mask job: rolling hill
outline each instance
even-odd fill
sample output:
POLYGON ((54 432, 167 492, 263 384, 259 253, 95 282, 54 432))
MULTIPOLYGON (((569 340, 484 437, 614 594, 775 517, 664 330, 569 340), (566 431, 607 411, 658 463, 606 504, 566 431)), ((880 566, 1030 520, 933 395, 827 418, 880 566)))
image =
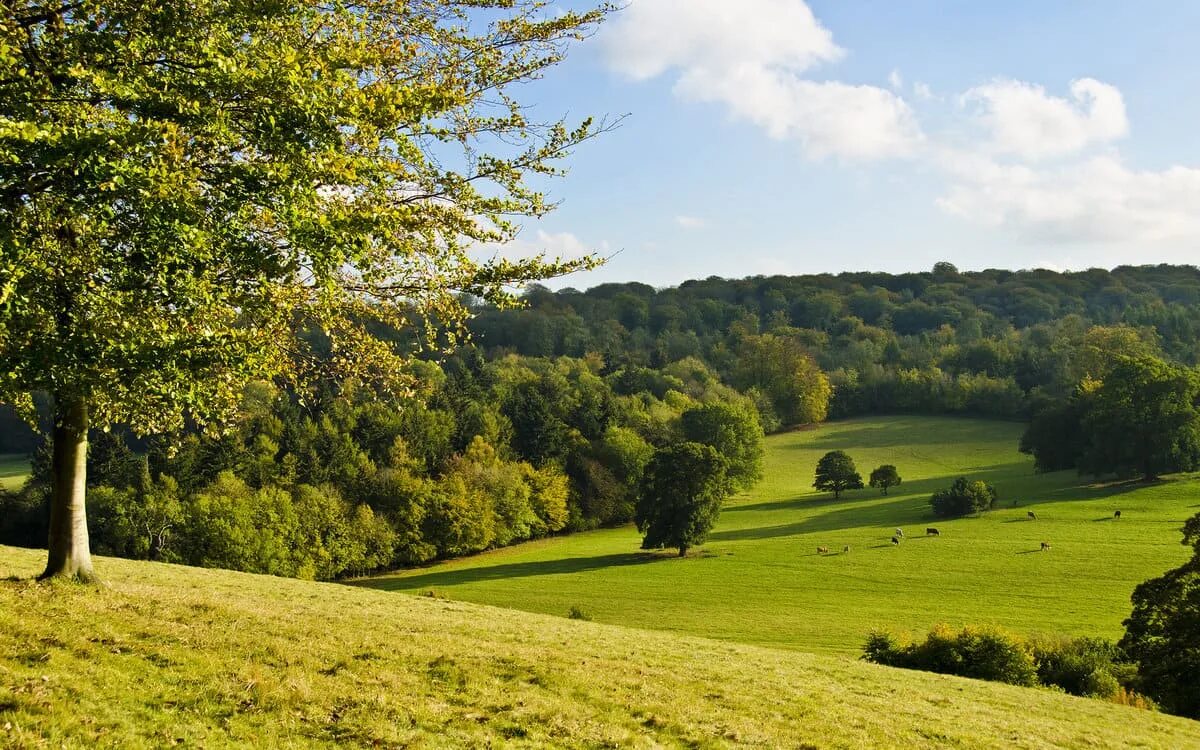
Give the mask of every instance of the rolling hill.
POLYGON ((151 563, 99 559, 103 588, 32 583, 45 553, 0 547, 0 638, 0 745, 8 747, 310 747, 334 745, 360 747, 793 747, 816 748, 903 747, 1107 747, 1200 748, 1200 723, 1053 692, 885 668, 838 656, 813 655, 343 586, 151 563))

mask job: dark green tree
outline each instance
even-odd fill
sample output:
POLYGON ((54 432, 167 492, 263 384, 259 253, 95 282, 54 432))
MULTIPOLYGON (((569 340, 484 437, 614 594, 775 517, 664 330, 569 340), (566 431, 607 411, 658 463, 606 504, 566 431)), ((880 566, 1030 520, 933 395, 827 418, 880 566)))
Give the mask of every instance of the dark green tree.
POLYGON ((1123 358, 1108 374, 1095 392, 1091 406, 1082 418, 1081 426, 1086 442, 1078 464, 1080 470, 1097 476, 1106 474, 1131 475, 1140 474, 1144 481, 1152 481, 1164 472, 1193 470, 1200 462, 1200 375, 1191 368, 1148 357, 1123 358))
POLYGON ((834 492, 835 498, 839 498, 842 491, 850 489, 860 489, 864 486, 861 475, 857 471, 854 462, 845 452, 839 450, 826 453, 819 461, 817 465, 814 486, 817 490, 834 492))
POLYGON ((1200 718, 1200 619, 1200 513, 1187 521, 1183 530, 1183 543, 1194 548, 1193 558, 1182 566, 1139 585, 1132 595, 1133 608, 1130 617, 1124 621, 1126 632, 1119 645, 1129 657, 1138 663, 1138 689, 1155 700, 1168 711, 1193 718, 1200 718))
POLYGON ((685 440, 704 444, 714 448, 727 461, 727 475, 732 484, 739 489, 749 489, 763 477, 763 432, 758 419, 758 413, 753 405, 744 400, 735 402, 727 401, 718 401, 688 410, 681 415, 681 426, 685 440))
POLYGON ((982 481, 969 481, 964 477, 960 477, 948 488, 932 494, 930 501, 934 514, 941 517, 956 517, 984 511, 993 508, 997 498, 997 493, 994 487, 982 481))
POLYGON ((882 494, 887 495, 889 487, 901 485, 902 480, 895 466, 890 464, 886 464, 878 467, 871 472, 869 479, 869 483, 871 487, 877 487, 882 490, 882 494))
POLYGON ((642 549, 654 549, 668 547, 678 548, 680 557, 685 556, 689 548, 703 542, 717 519, 723 502, 732 488, 726 474, 726 462, 716 450, 700 443, 684 442, 659 450, 647 466, 635 518, 638 530, 644 535, 642 549))

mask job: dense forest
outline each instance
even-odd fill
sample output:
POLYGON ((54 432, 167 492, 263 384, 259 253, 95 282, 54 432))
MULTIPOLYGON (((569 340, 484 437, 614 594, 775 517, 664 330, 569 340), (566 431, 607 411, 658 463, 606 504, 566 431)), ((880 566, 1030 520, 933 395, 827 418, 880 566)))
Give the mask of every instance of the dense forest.
MULTIPOLYGON (((298 393, 263 382, 246 388, 239 419, 220 435, 195 431, 143 441, 119 429, 93 433, 89 465, 89 515, 96 552, 306 577, 332 578, 474 552, 550 534, 633 521, 653 457, 690 442, 710 446, 722 457, 725 492, 750 486, 761 473, 762 435, 800 424, 867 413, 957 413, 1034 420, 1025 445, 1043 469, 1158 471, 1187 467, 1200 448, 1173 438, 1169 459, 1146 470, 1145 458, 1093 455, 1081 439, 1067 440, 1089 418, 1080 405, 1121 359, 1137 356, 1154 365, 1121 377, 1152 379, 1194 373, 1200 329, 1200 271, 1190 266, 1125 267, 1076 273, 984 271, 963 273, 942 262, 930 272, 893 275, 876 273, 693 281, 660 291, 643 284, 606 284, 589 290, 530 288, 518 310, 474 305, 473 342, 443 359, 411 362, 412 391, 403 397, 386 396, 352 380, 326 382, 317 392, 298 393)), ((25 489, 0 496, 0 543, 44 544, 50 455, 42 438, 7 411, 0 415, 0 452, 32 454, 35 470, 25 489)))

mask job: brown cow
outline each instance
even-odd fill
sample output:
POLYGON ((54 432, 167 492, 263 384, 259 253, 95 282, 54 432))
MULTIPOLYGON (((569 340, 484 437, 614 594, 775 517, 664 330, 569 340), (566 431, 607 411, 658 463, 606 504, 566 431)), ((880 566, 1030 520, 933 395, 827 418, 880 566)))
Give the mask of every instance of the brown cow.
POLYGON ((1051 544, 1047 542, 1043 541, 1041 544, 1040 551, 1046 551, 1051 549, 1051 544))
POLYGON ((817 549, 817 553, 820 554, 827 554, 829 550, 828 549, 827 547, 823 546, 818 546, 817 549))
POLYGON ((1027 518, 1031 520, 1037 520, 1037 518, 1036 514, 1032 511, 1027 511, 1027 518))
POLYGON ((936 528, 930 527, 926 529, 926 536, 940 536, 940 531, 936 528))
POLYGON ((1118 519, 1119 520, 1121 518, 1122 514, 1120 510, 1116 510, 1114 514, 1114 519, 1118 519))

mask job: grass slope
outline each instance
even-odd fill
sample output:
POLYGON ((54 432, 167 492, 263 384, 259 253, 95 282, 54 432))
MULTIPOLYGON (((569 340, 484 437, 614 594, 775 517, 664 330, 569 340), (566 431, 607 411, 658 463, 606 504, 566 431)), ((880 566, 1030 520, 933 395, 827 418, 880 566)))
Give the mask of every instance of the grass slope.
POLYGON ((1021 424, 952 418, 896 417, 853 420, 828 424, 816 430, 773 436, 767 440, 766 480, 750 493, 732 500, 699 556, 681 560, 638 552, 640 536, 630 527, 540 541, 423 569, 403 571, 361 582, 369 586, 408 592, 435 590, 456 599, 561 615, 576 605, 599 621, 816 652, 857 652, 869 631, 879 627, 923 633, 933 624, 996 624, 1022 633, 1043 632, 1118 637, 1134 585, 1185 560, 1178 529, 1200 506, 1200 483, 1190 476, 1150 486, 1088 487, 1072 472, 1036 475, 1030 459, 1016 451, 1021 424), (870 488, 845 494, 840 500, 812 491, 814 467, 822 453, 846 449, 865 478, 876 465, 894 463, 905 481, 886 498, 870 488), (928 512, 928 496, 960 475, 991 481, 1000 492, 1000 508, 980 518, 935 521, 928 512), (896 526, 904 528, 908 538, 898 549, 889 542, 896 526), (941 537, 922 536, 929 525, 940 528, 941 537), (1042 540, 1054 545, 1050 552, 1038 552, 1042 540), (827 546, 834 554, 818 556, 816 547, 827 546), (1032 508, 1039 520, 1025 519, 1032 508), (1113 521, 1116 508, 1125 516, 1113 521))
POLYGON ((324 745, 403 747, 729 747, 1085 747, 1200 748, 1200 723, 1061 694, 868 665, 842 657, 803 654, 348 587, 157 564, 104 559, 97 561, 106 588, 35 584, 26 579, 41 570, 44 553, 0 547, 0 576, 20 577, 0 582, 0 746, 18 748, 225 746, 296 748, 324 745))
POLYGON ((0 454, 0 488, 11 490, 19 489, 29 474, 30 466, 28 457, 20 454, 0 454))

